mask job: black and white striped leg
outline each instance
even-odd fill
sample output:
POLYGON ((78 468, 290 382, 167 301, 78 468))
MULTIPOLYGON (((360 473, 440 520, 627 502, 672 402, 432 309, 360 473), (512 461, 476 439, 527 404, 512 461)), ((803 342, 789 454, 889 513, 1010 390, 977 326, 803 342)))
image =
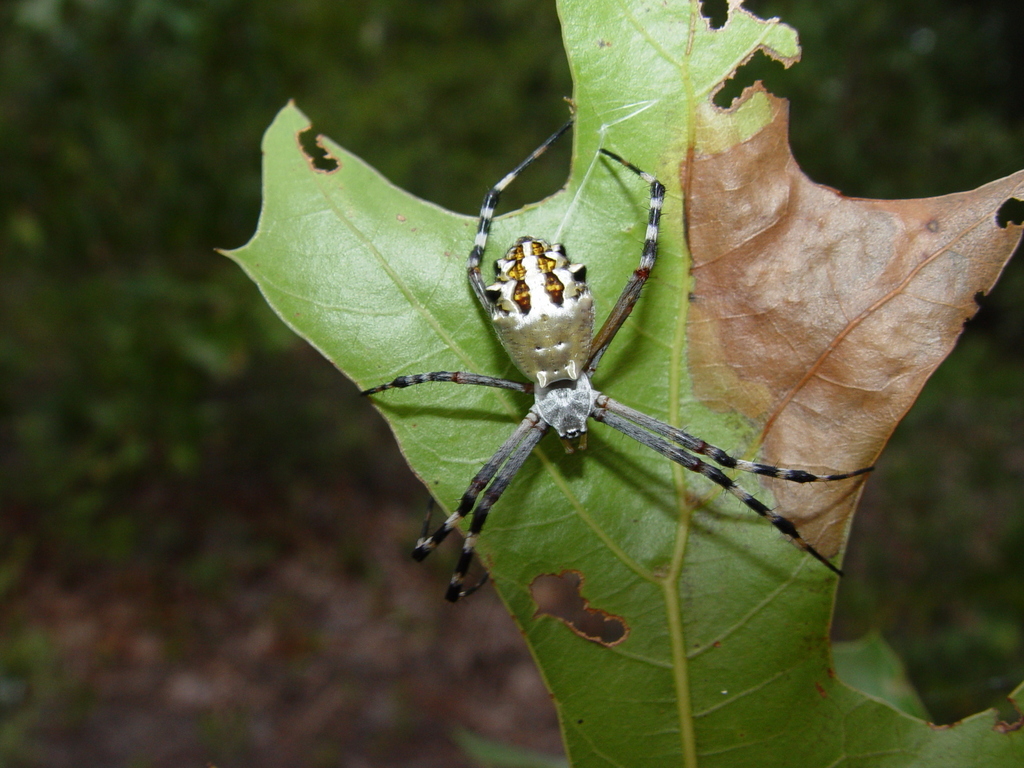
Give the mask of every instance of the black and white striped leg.
POLYGON ((652 449, 689 470, 704 476, 741 500, 747 507, 768 520, 771 524, 799 548, 816 559, 837 575, 842 576, 842 571, 802 538, 794 524, 771 509, 735 483, 718 468, 708 464, 657 434, 651 432, 604 407, 599 406, 594 409, 593 418, 604 423, 652 449))
POLYGON ((490 313, 493 304, 486 294, 486 286, 480 272, 480 265, 495 212, 501 194, 521 172, 538 158, 572 126, 574 120, 570 119, 547 139, 514 169, 489 190, 485 196, 480 210, 478 226, 473 247, 468 259, 467 267, 470 284, 483 307, 490 313))
POLYGON ((690 451, 707 456, 723 467, 786 480, 798 483, 833 481, 851 478, 872 471, 875 467, 867 467, 844 473, 817 475, 804 470, 783 468, 734 458, 721 449, 678 428, 674 427, 612 399, 604 395, 600 395, 595 403, 598 408, 604 408, 625 418, 639 425, 645 429, 660 435, 690 451))
POLYGON ((535 384, 515 381, 490 376, 464 372, 431 372, 420 374, 400 376, 390 382, 364 390, 360 394, 365 396, 374 394, 394 388, 403 388, 424 383, 437 382, 444 382, 494 387, 528 393, 533 393, 535 384))
POLYGON ((412 554, 415 560, 421 561, 431 553, 455 528, 459 521, 477 506, 463 549, 446 596, 449 601, 456 601, 463 593, 462 585, 471 560, 476 537, 483 526, 488 511, 499 498, 536 444, 547 430, 547 425, 532 409, 509 438, 477 473, 464 493, 456 510, 429 537, 425 529, 412 554), (477 507, 478 496, 481 502, 477 507))
POLYGON ((468 514, 475 504, 480 493, 492 480, 500 468, 539 421, 539 417, 531 410, 512 434, 477 473, 464 493, 456 510, 428 537, 425 532, 418 541, 412 555, 417 561, 421 561, 431 553, 455 528, 459 521, 468 514))
MULTIPOLYGON (((419 540, 423 541, 427 539, 429 534, 431 522, 435 505, 435 499, 431 496, 428 502, 419 540)), ((489 575, 485 570, 481 577, 474 586, 464 589, 461 594, 462 598, 475 592, 483 586, 489 579, 489 575)))
POLYGON ((470 528, 463 542, 463 547, 445 596, 446 600, 454 602, 478 588, 479 584, 469 590, 464 590, 463 585, 473 557, 476 540, 484 526, 490 509, 497 502, 532 451, 549 427, 544 421, 531 412, 534 421, 526 435, 511 453, 495 475, 493 480, 482 494, 471 519, 470 528))
POLYGON ((601 148, 602 153, 626 167, 650 185, 650 195, 648 221, 640 263, 629 279, 620 296, 600 330, 594 338, 591 347, 591 354, 585 371, 589 375, 595 371, 605 351, 624 322, 632 311, 657 259, 657 245, 661 214, 666 190, 663 184, 654 177, 611 151, 601 148))

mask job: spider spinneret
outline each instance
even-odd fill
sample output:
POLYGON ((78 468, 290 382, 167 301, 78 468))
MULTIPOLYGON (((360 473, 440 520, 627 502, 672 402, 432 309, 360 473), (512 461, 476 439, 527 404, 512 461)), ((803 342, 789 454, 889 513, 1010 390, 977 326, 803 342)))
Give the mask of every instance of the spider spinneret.
POLYGON ((571 127, 571 119, 485 194, 479 217, 475 241, 466 266, 471 287, 489 316, 502 345, 529 383, 471 373, 442 371, 405 376, 361 392, 365 395, 430 382, 447 382, 500 388, 535 394, 534 404, 515 430, 472 480, 455 511, 429 536, 427 525, 412 554, 420 561, 439 545, 471 510, 473 517, 445 597, 452 602, 474 590, 463 587, 478 537, 490 511, 548 429, 552 427, 570 453, 573 439, 584 449, 589 418, 605 423, 689 470, 701 474, 740 499, 750 509, 765 518, 790 541, 840 576, 842 572, 800 536, 796 526, 733 482, 719 467, 769 476, 800 483, 841 480, 867 473, 872 466, 845 473, 824 475, 741 460, 688 433, 620 403, 592 388, 590 380, 607 348, 634 307, 656 261, 659 226, 666 188, 654 177, 605 148, 599 151, 649 184, 648 222, 639 265, 634 271, 599 332, 594 336, 594 304, 584 265, 570 262, 562 245, 522 236, 495 264, 497 282, 487 286, 479 269, 501 192, 571 127), (697 455, 709 457, 719 468, 703 461, 697 455))

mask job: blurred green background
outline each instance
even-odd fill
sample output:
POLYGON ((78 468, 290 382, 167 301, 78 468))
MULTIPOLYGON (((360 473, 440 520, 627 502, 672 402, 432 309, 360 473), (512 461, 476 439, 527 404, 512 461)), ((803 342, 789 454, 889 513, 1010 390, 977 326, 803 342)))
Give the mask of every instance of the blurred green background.
MULTIPOLYGON (((324 572, 382 589, 389 576, 353 533, 375 534, 373 510, 391 504, 409 516, 394 537, 403 550, 414 537, 425 496, 403 467, 385 428, 345 379, 283 327, 237 267, 212 249, 242 245, 254 232, 260 204, 259 139, 277 110, 292 97, 319 130, 368 160, 396 184, 452 209, 473 214, 483 192, 563 120, 571 87, 554 10, 549 0, 297 2, 218 0, 13 0, 0 6, 0 599, 0 764, 82 765, 91 721, 112 694, 96 681, 96 664, 78 670, 60 615, 69 595, 88 594, 95 605, 143 606, 159 663, 187 659, 197 643, 187 607, 226 612, 284 558, 327 557, 324 572)), ((899 653, 934 720, 946 723, 1000 701, 1024 673, 1024 267, 1012 263, 950 359, 941 367, 883 455, 856 521, 839 599, 835 636, 849 640, 877 628, 899 653)), ((756 58, 718 100, 724 104, 755 76, 792 101, 792 139, 797 159, 812 178, 854 196, 914 198, 970 188, 1024 167, 1024 15, 1018 0, 834 0, 828 4, 748 0, 757 15, 781 17, 800 31, 805 60, 790 71, 756 58)), ((221 766, 252 764, 249 727, 215 711, 198 724, 221 766)), ((565 148, 508 194, 508 209, 557 189, 565 175, 565 148)), ((311 765, 339 765, 363 747, 344 741, 301 758, 311 765)), ((107 747, 120 765, 165 764, 107 747)), ((425 571, 439 596, 445 563, 425 571)), ((387 745, 377 745, 373 765, 387 764, 387 745)), ((295 638, 307 661, 317 642, 295 638)), ((719 23, 726 3, 704 3, 719 23)))

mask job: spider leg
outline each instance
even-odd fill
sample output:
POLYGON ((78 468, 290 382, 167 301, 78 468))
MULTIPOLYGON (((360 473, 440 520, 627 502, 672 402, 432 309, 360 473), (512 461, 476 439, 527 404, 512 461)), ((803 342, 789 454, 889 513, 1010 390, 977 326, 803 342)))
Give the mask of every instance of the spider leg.
POLYGON ((413 551, 413 557, 418 561, 425 559, 451 532, 462 518, 466 516, 473 507, 479 494, 492 480, 500 468, 539 421, 543 423, 532 409, 511 435, 477 473, 464 493, 456 510, 429 536, 424 532, 413 551))
POLYGON ((872 471, 875 467, 867 467, 844 473, 817 475, 804 470, 783 468, 734 458, 721 449, 678 428, 672 426, 601 394, 596 403, 597 407, 604 408, 625 418, 656 434, 660 435, 690 451, 707 456, 722 467, 778 478, 798 483, 832 481, 850 478, 872 471))
POLYGON ((656 261, 657 255, 657 244, 661 215, 665 194, 665 186, 654 177, 610 151, 602 148, 601 152, 626 167, 650 185, 649 218, 640 263, 627 282, 619 298, 599 331, 592 341, 590 358, 585 371, 589 376, 595 371, 604 353, 618 331, 633 309, 656 261))
POLYGON ((406 387, 431 382, 445 382, 493 387, 529 393, 534 391, 534 383, 525 383, 484 375, 465 372, 433 372, 420 374, 400 376, 390 382, 364 390, 360 394, 365 396, 375 394, 389 389, 406 387))
MULTIPOLYGON (((411 555, 420 562, 441 543, 474 506, 483 489, 487 488, 472 518, 471 526, 445 598, 453 602, 479 589, 487 580, 487 574, 477 584, 467 590, 462 588, 471 561, 476 538, 483 526, 490 508, 498 500, 533 448, 548 429, 547 424, 532 409, 509 438, 478 472, 461 498, 458 508, 432 534, 428 535, 435 500, 431 497, 419 540, 411 555)), ((396 377, 393 381, 362 391, 361 395, 370 395, 394 388, 401 388, 429 382, 443 382, 487 386, 529 393, 534 392, 534 384, 463 372, 433 372, 396 377)))
POLYGON ((547 430, 548 426, 532 409, 508 439, 477 473, 464 493, 456 510, 428 537, 426 526, 412 554, 414 559, 422 561, 454 530, 459 521, 475 507, 470 530, 464 542, 463 550, 450 583, 446 598, 453 602, 463 595, 462 584, 470 564, 476 539, 485 522, 489 510, 501 495, 537 443, 547 430), (479 504, 477 500, 486 487, 479 504))
POLYGON ((492 309, 492 302, 487 296, 485 283, 480 272, 480 264, 494 216, 494 212, 503 191, 522 171, 539 157, 571 127, 574 120, 570 119, 547 139, 524 160, 488 191, 483 200, 479 215, 479 221, 473 248, 468 258, 467 266, 469 281, 479 301, 490 315, 492 309))
MULTIPOLYGON (((423 523, 420 536, 420 541, 427 539, 429 532, 434 508, 436 503, 434 497, 431 495, 428 501, 426 514, 423 523)), ((483 586, 489 579, 489 575, 485 570, 476 585, 462 591, 460 596, 465 597, 475 592, 483 586)))
POLYGON ((741 500, 747 507, 766 519, 795 545, 816 559, 837 575, 842 576, 842 571, 802 538, 794 524, 771 509, 735 483, 718 468, 706 463, 657 434, 654 434, 600 405, 594 408, 593 417, 652 449, 689 470, 704 476, 741 500))
POLYGON ((428 501, 426 512, 420 534, 419 541, 421 541, 429 535, 430 524, 433 517, 434 508, 436 503, 434 497, 431 495, 428 501))
POLYGON ((507 459, 494 476, 493 480, 483 493, 473 513, 469 531, 463 542, 463 548, 450 581, 445 597, 448 601, 453 602, 477 589, 480 583, 469 590, 463 590, 463 584, 473 556, 476 541, 486 521, 490 508, 497 502, 532 451, 547 430, 548 424, 531 411, 524 423, 528 424, 527 432, 520 443, 512 450, 507 459))

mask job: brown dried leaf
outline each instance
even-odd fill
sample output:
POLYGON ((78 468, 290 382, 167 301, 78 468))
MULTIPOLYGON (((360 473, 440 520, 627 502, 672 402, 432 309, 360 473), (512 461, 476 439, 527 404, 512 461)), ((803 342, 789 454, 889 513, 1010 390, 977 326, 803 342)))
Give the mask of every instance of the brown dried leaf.
MULTIPOLYGON (((737 409, 761 427, 764 460, 823 470, 847 470, 872 463, 930 375, 952 349, 965 321, 977 311, 976 294, 990 290, 1021 237, 1020 225, 998 226, 997 211, 1010 198, 1024 198, 1024 171, 968 192, 915 200, 875 200, 850 198, 806 178, 792 157, 788 142, 788 110, 785 102, 766 94, 774 117, 763 130, 723 151, 702 153, 700 136, 685 184, 694 285, 688 333, 695 395, 715 410, 737 409), (821 466, 822 455, 838 466, 821 466)), ((811 488, 768 480, 779 504, 826 556, 838 552, 862 485, 832 484, 811 488)))

